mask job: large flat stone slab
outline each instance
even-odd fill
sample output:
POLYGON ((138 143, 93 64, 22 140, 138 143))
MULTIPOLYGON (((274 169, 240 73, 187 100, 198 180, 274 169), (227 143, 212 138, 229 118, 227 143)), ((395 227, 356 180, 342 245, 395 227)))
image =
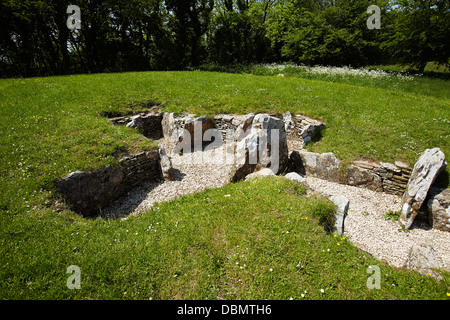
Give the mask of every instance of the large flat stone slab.
POLYGON ((418 213, 427 196, 429 190, 439 174, 444 170, 447 164, 445 160, 445 154, 438 148, 434 148, 432 149, 426 149, 419 158, 414 167, 405 192, 402 198, 402 210, 399 221, 405 228, 409 229, 418 213))

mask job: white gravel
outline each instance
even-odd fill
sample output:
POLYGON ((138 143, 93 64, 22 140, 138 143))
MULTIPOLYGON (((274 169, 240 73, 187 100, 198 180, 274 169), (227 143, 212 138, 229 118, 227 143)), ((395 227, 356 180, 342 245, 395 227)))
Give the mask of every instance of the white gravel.
MULTIPOLYGON (((378 259, 382 260, 395 267, 403 267, 410 249, 415 244, 427 244, 434 248, 443 269, 450 270, 450 233, 427 228, 419 223, 415 223, 409 232, 399 231, 399 224, 385 219, 384 214, 390 210, 399 211, 401 206, 401 197, 373 191, 366 189, 343 185, 307 176, 307 183, 313 190, 328 195, 344 195, 350 202, 349 211, 345 221, 345 230, 344 235, 355 245, 378 259)), ((209 188, 219 187, 227 184, 231 166, 220 161, 214 161, 214 156, 224 156, 224 148, 219 148, 214 151, 198 152, 182 155, 172 154, 172 146, 164 141, 159 141, 165 145, 167 153, 171 158, 173 167, 175 171, 175 181, 171 181, 156 183, 148 183, 131 191, 127 196, 117 200, 102 212, 102 216, 106 218, 125 218, 150 208, 156 203, 170 200, 180 196, 200 191, 209 188), (210 164, 201 164, 199 160, 202 156, 210 164)))
POLYGON ((195 152, 181 155, 172 153, 173 144, 165 142, 164 144, 167 153, 171 158, 175 178, 174 181, 170 181, 151 183, 147 183, 129 192, 126 196, 122 197, 114 202, 102 211, 101 216, 105 218, 123 218, 131 215, 135 215, 142 211, 151 208, 155 203, 168 201, 180 196, 201 191, 205 189, 219 187, 225 185, 228 181, 231 165, 223 164, 223 160, 226 156, 230 157, 230 153, 225 155, 225 148, 220 148, 213 150, 202 152, 195 152))
POLYGON ((398 223, 384 219, 384 214, 390 210, 397 211, 401 210, 401 197, 384 193, 371 191, 367 189, 334 183, 311 177, 307 177, 306 183, 314 190, 327 195, 344 195, 350 202, 348 214, 345 220, 344 235, 355 245, 380 260, 384 260, 389 264, 396 267, 404 267, 410 248, 415 244, 426 244, 434 248, 443 269, 450 270, 450 233, 428 228, 425 224, 414 222, 409 232, 399 231, 400 227, 398 223))

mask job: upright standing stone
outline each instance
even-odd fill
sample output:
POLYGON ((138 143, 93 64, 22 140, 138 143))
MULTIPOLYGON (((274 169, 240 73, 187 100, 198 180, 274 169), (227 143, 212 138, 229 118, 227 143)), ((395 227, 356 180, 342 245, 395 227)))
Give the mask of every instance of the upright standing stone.
POLYGON ((176 138, 179 138, 175 136, 176 128, 174 116, 174 113, 164 113, 161 123, 164 138, 170 141, 176 141, 176 138))
POLYGON ((195 150, 192 151, 200 151, 211 142, 209 141, 205 141, 204 138, 205 132, 210 129, 214 129, 215 128, 214 124, 212 120, 206 116, 201 116, 187 121, 184 126, 184 130, 182 134, 179 139, 179 142, 187 142, 187 146, 188 145, 195 150), (184 141, 184 139, 188 139, 188 141, 184 141))
POLYGON ((250 123, 245 122, 246 127, 251 125, 248 130, 243 129, 237 137, 235 156, 235 166, 231 175, 231 181, 234 182, 244 179, 249 174, 259 169, 268 167, 275 173, 283 172, 287 167, 288 163, 288 149, 285 129, 283 121, 274 117, 264 114, 259 114, 249 118, 250 123))
POLYGON ((335 225, 336 233, 340 235, 343 235, 344 231, 344 222, 348 212, 349 206, 349 201, 345 196, 339 195, 335 195, 337 196, 332 196, 329 198, 337 207, 336 218, 335 225))
POLYGON ((437 177, 446 167, 445 154, 438 148, 431 149, 426 149, 422 154, 414 166, 412 173, 407 185, 406 190, 402 198, 402 210, 399 221, 403 225, 408 229, 410 228, 422 205, 426 197, 431 186, 437 177))
POLYGON ((287 136, 294 136, 295 134, 295 122, 293 121, 291 113, 288 110, 287 112, 283 114, 283 120, 285 124, 285 129, 287 136))
POLYGON ((159 150, 160 162, 162 174, 165 181, 173 181, 174 179, 174 174, 171 160, 167 154, 166 153, 164 146, 161 146, 159 150))
POLYGON ((333 153, 319 153, 309 152, 303 149, 298 151, 296 150, 291 153, 290 158, 290 166, 292 170, 303 175, 310 176, 335 182, 339 182, 339 176, 340 162, 333 153))

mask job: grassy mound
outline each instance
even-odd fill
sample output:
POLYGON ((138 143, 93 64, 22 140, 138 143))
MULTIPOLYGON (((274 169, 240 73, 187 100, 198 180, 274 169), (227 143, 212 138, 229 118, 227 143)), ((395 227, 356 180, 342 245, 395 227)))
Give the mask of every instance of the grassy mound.
POLYGON ((307 197, 303 187, 282 177, 277 177, 237 183, 191 195, 156 206, 151 210, 126 220, 87 220, 67 215, 63 216, 48 212, 37 220, 23 216, 2 219, 2 267, 0 273, 2 298, 65 299, 316 299, 442 299, 446 297, 447 281, 440 282, 412 271, 395 270, 356 248, 346 239, 326 232, 319 223, 321 215, 335 208, 328 200, 318 197, 307 197), (69 275, 65 272, 71 264, 80 267, 80 290, 69 290, 66 285, 69 275), (372 264, 380 267, 380 289, 368 289, 367 284, 370 274, 367 270, 372 264))
MULTIPOLYGON (((73 171, 97 168, 116 163, 120 156, 156 147, 155 143, 129 128, 111 125, 105 116, 143 111, 154 105, 162 106, 164 111, 181 112, 186 111, 199 114, 265 112, 284 112, 301 113, 325 120, 327 127, 320 141, 307 147, 311 151, 334 152, 339 159, 346 161, 368 158, 386 161, 401 160, 413 164, 424 148, 439 147, 450 156, 449 134, 450 106, 448 80, 414 77, 407 80, 398 77, 376 78, 354 74, 325 75, 298 69, 290 71, 294 76, 277 77, 279 70, 264 68, 257 72, 236 74, 200 71, 186 72, 154 72, 82 75, 59 77, 0 80, 1 179, 0 186, 0 294, 2 298, 200 298, 323 298, 327 299, 368 298, 441 298, 445 296, 446 285, 410 272, 393 270, 359 251, 345 240, 328 235, 316 221, 317 212, 329 212, 323 199, 308 199, 295 185, 276 179, 269 183, 247 182, 207 191, 164 204, 137 217, 122 221, 83 220, 55 202, 59 199, 54 190, 54 181, 73 171), (367 267, 374 264, 380 265, 383 282, 380 290, 367 290, 367 267), (67 268, 77 264, 82 270, 82 290, 67 290, 67 268)), ((449 186, 448 169, 439 181, 442 186, 449 186)))

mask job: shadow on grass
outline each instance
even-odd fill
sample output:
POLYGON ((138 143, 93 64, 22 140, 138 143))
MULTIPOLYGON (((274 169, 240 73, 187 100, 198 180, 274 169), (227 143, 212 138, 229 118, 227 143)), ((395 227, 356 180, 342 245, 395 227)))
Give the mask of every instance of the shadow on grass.
POLYGON ((423 74, 424 77, 438 79, 446 80, 450 80, 450 72, 439 72, 429 71, 425 71, 423 74))

